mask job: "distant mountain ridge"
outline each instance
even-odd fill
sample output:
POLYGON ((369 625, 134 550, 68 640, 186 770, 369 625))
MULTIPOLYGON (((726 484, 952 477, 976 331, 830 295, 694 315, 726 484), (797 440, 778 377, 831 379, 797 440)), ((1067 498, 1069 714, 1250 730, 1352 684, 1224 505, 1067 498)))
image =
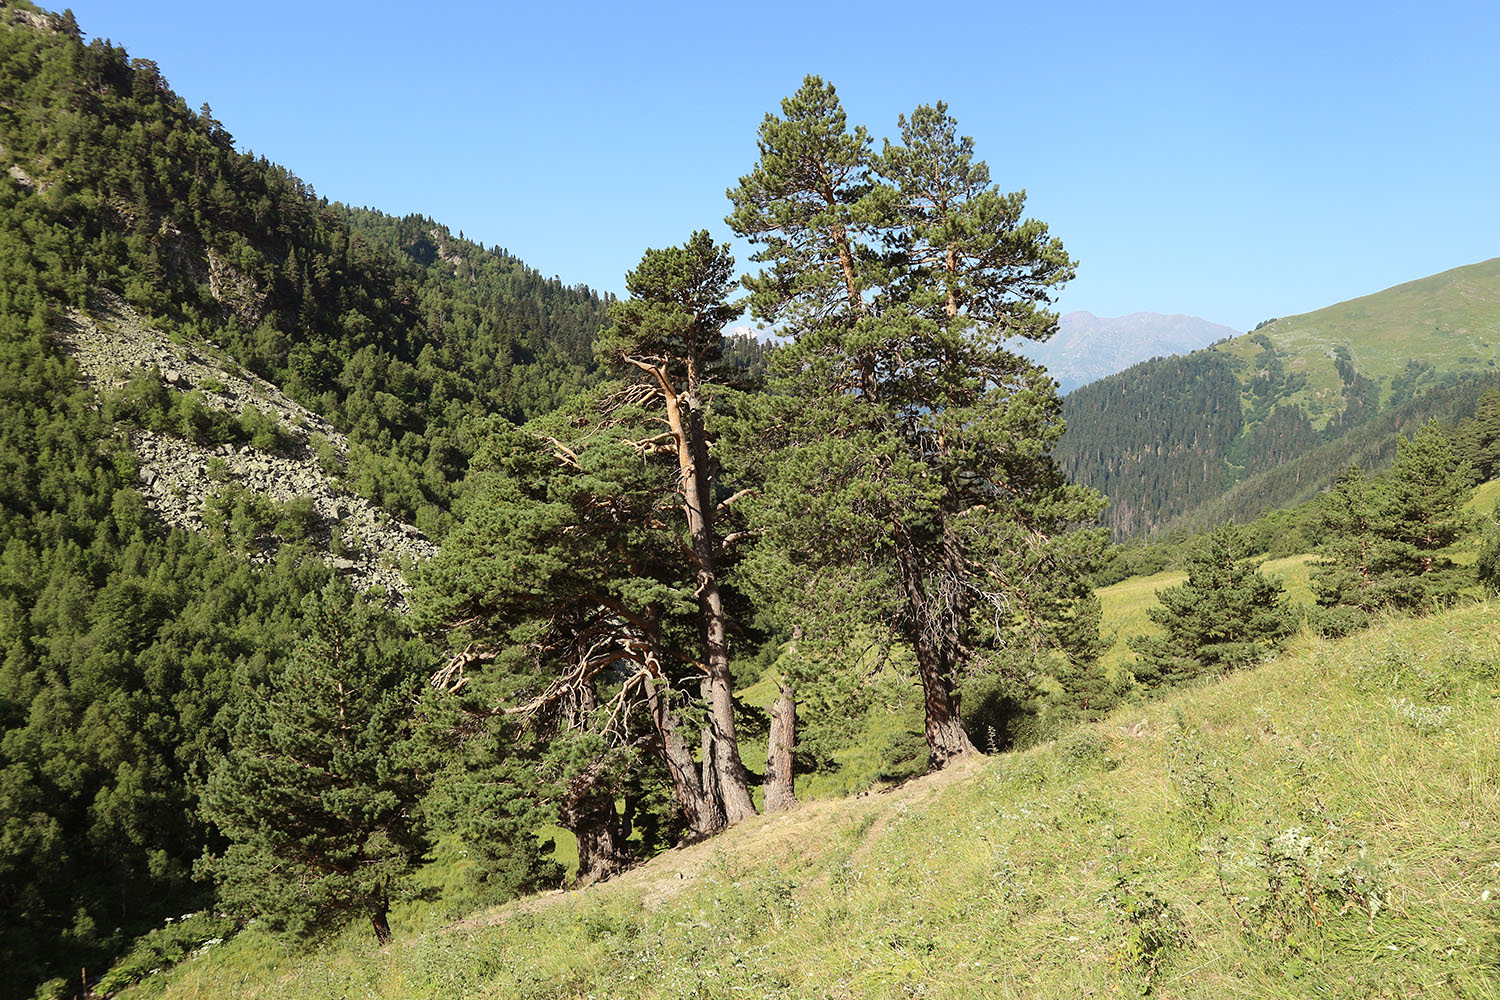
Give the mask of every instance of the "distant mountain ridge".
POLYGON ((1061 316, 1058 332, 1046 343, 1021 345, 1019 352, 1030 359, 1044 365, 1059 383, 1059 391, 1065 394, 1081 386, 1124 370, 1135 364, 1152 358, 1189 353, 1224 339, 1239 336, 1240 331, 1193 316, 1139 312, 1119 317, 1100 317, 1086 311, 1074 311, 1061 316))

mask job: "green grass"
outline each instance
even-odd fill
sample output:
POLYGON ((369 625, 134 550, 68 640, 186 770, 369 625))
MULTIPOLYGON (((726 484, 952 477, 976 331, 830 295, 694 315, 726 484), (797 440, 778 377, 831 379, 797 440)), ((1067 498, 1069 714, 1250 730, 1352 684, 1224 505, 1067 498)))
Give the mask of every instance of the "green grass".
POLYGON ((1500 478, 1483 484, 1476 488, 1473 496, 1466 505, 1466 509, 1480 514, 1487 515, 1496 508, 1497 502, 1500 502, 1500 478))
POLYGON ((354 998, 1103 997, 1152 994, 1172 998, 1500 997, 1500 605, 1479 604, 1422 620, 1393 620, 1340 643, 1301 637, 1281 659, 1116 715, 1029 752, 965 761, 952 770, 863 797, 812 803, 787 814, 753 819, 706 843, 672 851, 612 882, 580 892, 533 897, 453 923, 414 907, 395 915, 396 942, 378 951, 360 927, 314 954, 297 954, 252 930, 130 993, 188 998, 354 998))

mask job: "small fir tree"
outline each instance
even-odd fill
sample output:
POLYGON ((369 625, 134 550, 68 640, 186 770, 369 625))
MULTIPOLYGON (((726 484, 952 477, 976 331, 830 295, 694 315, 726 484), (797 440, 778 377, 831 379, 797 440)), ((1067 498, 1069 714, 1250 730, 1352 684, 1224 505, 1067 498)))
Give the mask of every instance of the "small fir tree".
POLYGON ((1341 635, 1367 625, 1371 611, 1383 603, 1374 568, 1380 539, 1376 533, 1370 483, 1358 465, 1351 465, 1343 471, 1330 489, 1319 498, 1317 522, 1322 541, 1319 547, 1320 560, 1314 564, 1310 585, 1319 607, 1316 617, 1317 627, 1326 634, 1341 635))
POLYGON ((1425 424, 1412 438, 1399 440, 1397 460, 1381 482, 1374 501, 1378 529, 1385 542, 1377 569, 1390 580, 1390 603, 1409 608, 1449 604, 1466 581, 1458 566, 1443 553, 1472 528, 1472 519, 1464 508, 1473 493, 1471 465, 1454 452, 1447 433, 1435 419, 1425 424))
POLYGON ((1464 507, 1473 493, 1470 464, 1457 455, 1445 431, 1433 420, 1411 438, 1399 440, 1396 464, 1376 481, 1368 482, 1359 468, 1352 465, 1320 500, 1321 558, 1313 573, 1312 586, 1320 607, 1319 624, 1324 632, 1341 634, 1363 626, 1379 608, 1415 609, 1450 604, 1469 577, 1445 552, 1473 525, 1464 507))
POLYGON ((1215 529, 1187 558, 1188 579, 1184 584, 1157 591, 1158 603, 1147 614, 1164 631, 1160 634, 1130 637, 1129 645, 1140 656, 1134 670, 1138 681, 1148 687, 1165 686, 1248 666, 1281 648, 1296 628, 1281 582, 1261 575, 1256 561, 1247 557, 1240 530, 1228 523, 1215 529))
POLYGON ((288 664, 264 686, 240 691, 240 713, 230 750, 210 775, 202 806, 230 843, 222 856, 205 856, 202 867, 219 885, 221 906, 245 916, 260 915, 273 928, 306 938, 334 928, 351 914, 366 914, 381 945, 391 938, 387 915, 390 903, 411 894, 410 878, 427 847, 423 825, 415 806, 424 788, 416 764, 413 711, 423 680, 411 641, 399 632, 394 619, 366 606, 341 579, 304 601, 305 637, 288 664))

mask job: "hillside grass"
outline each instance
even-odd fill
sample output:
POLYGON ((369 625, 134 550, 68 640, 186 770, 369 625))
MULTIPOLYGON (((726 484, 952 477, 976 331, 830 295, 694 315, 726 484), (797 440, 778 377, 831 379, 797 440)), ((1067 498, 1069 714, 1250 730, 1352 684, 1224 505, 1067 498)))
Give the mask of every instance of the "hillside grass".
POLYGON ((384 998, 1093 997, 1151 994, 1174 997, 1500 997, 1500 605, 1481 603, 1422 620, 1391 620, 1347 641, 1331 642, 1303 636, 1280 660, 1137 707, 1028 752, 964 761, 948 771, 860 797, 811 803, 789 813, 755 819, 707 842, 671 851, 612 882, 574 893, 537 896, 450 923, 435 909, 406 907, 394 915, 395 943, 378 951, 362 926, 313 953, 298 954, 253 929, 125 995, 183 998, 366 997, 384 998))
MULTIPOLYGON (((1429 362, 1439 373, 1479 371, 1495 367, 1500 356, 1500 257, 1430 276, 1304 314, 1279 319, 1258 330, 1211 347, 1251 365, 1262 349, 1255 338, 1264 334, 1286 357, 1283 362, 1288 375, 1306 375, 1306 387, 1286 398, 1304 406, 1315 428, 1321 428, 1343 408, 1342 381, 1331 359, 1335 346, 1348 345, 1357 372, 1389 388, 1390 381, 1413 359, 1429 362)), ((1253 373, 1240 377, 1243 386, 1253 373)))

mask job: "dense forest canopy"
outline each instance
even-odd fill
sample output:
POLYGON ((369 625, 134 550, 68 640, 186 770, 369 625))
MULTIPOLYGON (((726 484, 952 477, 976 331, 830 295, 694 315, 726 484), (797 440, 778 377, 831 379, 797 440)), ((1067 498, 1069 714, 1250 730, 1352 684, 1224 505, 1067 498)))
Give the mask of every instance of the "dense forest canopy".
POLYGON ((219 838, 197 809, 198 794, 233 728, 235 691, 263 683, 298 643, 301 601, 324 586, 330 572, 301 545, 285 546, 274 564, 258 569, 206 538, 166 529, 143 501, 121 408, 103 412, 52 335, 59 318, 110 291, 172 338, 223 345, 231 357, 331 417, 352 439, 345 483, 440 536, 474 444, 467 424, 494 413, 518 419, 547 409, 593 376, 589 341, 609 302, 593 291, 545 279, 512 256, 455 239, 427 219, 396 220, 327 203, 284 168, 237 150, 209 110, 189 111, 154 64, 101 40, 84 44, 73 20, 11 3, 0 28, 0 146, 10 171, 0 184, 0 407, 0 549, 7 567, 0 582, 0 815, 0 900, 7 992, 92 968, 162 916, 199 908, 210 897, 191 871, 195 856, 219 838))

